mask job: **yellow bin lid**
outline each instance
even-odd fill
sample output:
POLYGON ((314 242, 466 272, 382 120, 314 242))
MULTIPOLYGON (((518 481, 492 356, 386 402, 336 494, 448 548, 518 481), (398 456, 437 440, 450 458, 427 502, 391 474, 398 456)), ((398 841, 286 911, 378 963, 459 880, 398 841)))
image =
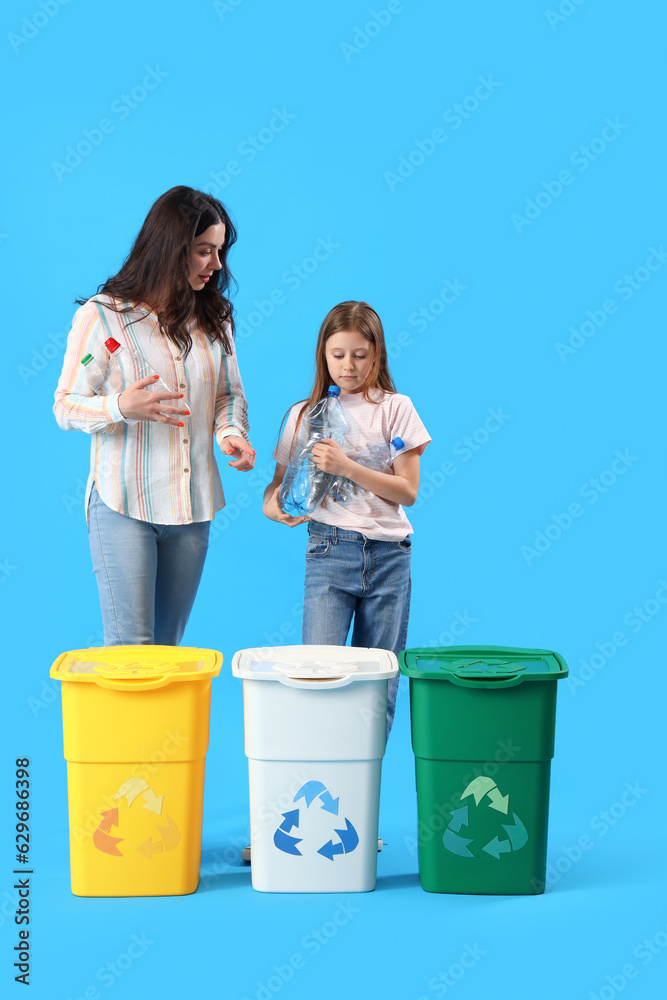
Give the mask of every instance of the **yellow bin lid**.
POLYGON ((126 645, 73 650, 61 654, 52 665, 50 672, 51 677, 61 681, 80 683, 93 683, 113 690, 136 691, 154 690, 175 682, 209 680, 220 673, 223 658, 221 653, 214 650, 191 647, 136 645, 126 645))

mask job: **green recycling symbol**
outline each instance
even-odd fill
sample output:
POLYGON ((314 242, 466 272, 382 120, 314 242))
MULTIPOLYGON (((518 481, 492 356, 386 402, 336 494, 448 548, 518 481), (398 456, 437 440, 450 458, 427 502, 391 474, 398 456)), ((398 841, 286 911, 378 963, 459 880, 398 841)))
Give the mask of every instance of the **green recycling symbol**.
MULTIPOLYGON (((483 799, 487 799, 485 804, 489 809, 507 815, 509 810, 509 795, 502 795, 494 780, 485 776, 479 776, 469 783, 461 796, 461 800, 474 796, 475 808, 479 806, 483 799)), ((475 838, 468 838, 458 833, 463 828, 469 828, 469 805, 467 804, 451 811, 452 819, 443 835, 443 845, 449 852, 461 857, 474 858, 475 856, 468 848, 475 838)), ((522 820, 513 812, 513 824, 500 824, 509 839, 501 839, 497 835, 482 847, 483 851, 499 860, 502 854, 520 850, 528 841, 528 834, 522 820)))

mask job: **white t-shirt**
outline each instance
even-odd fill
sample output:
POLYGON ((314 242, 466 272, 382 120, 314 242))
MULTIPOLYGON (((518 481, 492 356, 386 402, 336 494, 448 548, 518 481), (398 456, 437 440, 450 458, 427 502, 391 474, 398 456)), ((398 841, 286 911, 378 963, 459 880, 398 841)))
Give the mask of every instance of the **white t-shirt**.
MULTIPOLYGON (((339 398, 349 425, 344 446, 345 455, 353 459, 371 445, 390 441, 398 435, 404 442, 404 453, 417 447, 420 456, 431 439, 408 396, 397 393, 386 393, 376 389, 369 392, 374 402, 364 400, 362 393, 341 394, 339 398)), ((364 534, 368 538, 386 541, 398 541, 414 531, 401 505, 381 498, 365 490, 360 497, 344 503, 336 501, 329 494, 314 512, 313 520, 364 534)), ((304 404, 300 402, 292 406, 279 442, 273 454, 278 464, 286 466, 297 451, 299 435, 294 432, 299 413, 304 404)))

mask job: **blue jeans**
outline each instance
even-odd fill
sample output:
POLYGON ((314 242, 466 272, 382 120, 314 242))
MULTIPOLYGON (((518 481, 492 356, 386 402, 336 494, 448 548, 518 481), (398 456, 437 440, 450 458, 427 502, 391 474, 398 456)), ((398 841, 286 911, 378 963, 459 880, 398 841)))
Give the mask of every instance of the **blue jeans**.
POLYGON ((194 601, 200 580, 208 546, 209 521, 180 525, 165 525, 142 521, 116 512, 104 504, 93 485, 89 505, 89 538, 94 571, 98 585, 106 646, 133 644, 178 645, 183 635, 194 601))
MULTIPOLYGON (((372 540, 360 533, 342 529, 312 520, 308 525, 309 538, 307 548, 302 640, 306 644, 322 644, 345 645, 353 616, 354 620, 351 645, 386 649, 397 653, 406 647, 411 585, 410 571, 411 541, 409 537, 397 542, 372 540)), ((387 737, 393 722, 399 681, 397 677, 389 681, 387 713, 387 737)))

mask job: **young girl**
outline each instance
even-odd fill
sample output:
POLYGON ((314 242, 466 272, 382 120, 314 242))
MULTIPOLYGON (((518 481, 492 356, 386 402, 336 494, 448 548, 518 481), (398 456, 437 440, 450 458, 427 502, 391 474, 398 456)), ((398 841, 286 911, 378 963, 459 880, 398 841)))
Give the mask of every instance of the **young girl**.
POLYGON ((226 259, 237 233, 224 206, 211 196, 181 185, 164 193, 151 208, 123 266, 76 312, 53 408, 60 427, 91 434, 91 467, 85 501, 93 566, 99 588, 105 644, 179 644, 195 598, 206 556, 210 521, 225 502, 213 453, 214 437, 223 452, 236 458, 228 464, 243 472, 253 468, 255 454, 249 442, 246 403, 233 341, 233 308, 227 296, 231 276, 226 259), (151 375, 124 387, 119 373, 109 363, 109 337, 148 362, 176 392, 147 389, 154 379, 151 375), (90 386, 81 358, 91 353, 105 375, 103 383, 90 386))
MULTIPOLYGON (((309 399, 293 406, 274 454, 277 463, 273 479, 265 491, 263 511, 267 517, 292 527, 309 520, 302 636, 304 644, 345 645, 353 617, 352 645, 401 651, 406 646, 410 595, 411 526, 402 507, 413 505, 418 493, 420 456, 431 439, 408 397, 398 393, 389 372, 382 324, 377 314, 366 302, 346 301, 332 308, 320 328, 316 350, 316 377, 309 399), (329 438, 314 446, 311 456, 320 470, 352 480, 365 491, 357 498, 342 504, 329 494, 310 517, 295 518, 283 512, 277 499, 287 465, 297 449, 301 418, 306 410, 325 395, 331 383, 337 385, 348 426, 344 449, 329 438), (390 472, 379 472, 365 467, 354 459, 370 446, 399 436, 406 447, 397 454, 390 472)), ((399 678, 390 682, 387 716, 387 735, 393 722, 399 678)))

